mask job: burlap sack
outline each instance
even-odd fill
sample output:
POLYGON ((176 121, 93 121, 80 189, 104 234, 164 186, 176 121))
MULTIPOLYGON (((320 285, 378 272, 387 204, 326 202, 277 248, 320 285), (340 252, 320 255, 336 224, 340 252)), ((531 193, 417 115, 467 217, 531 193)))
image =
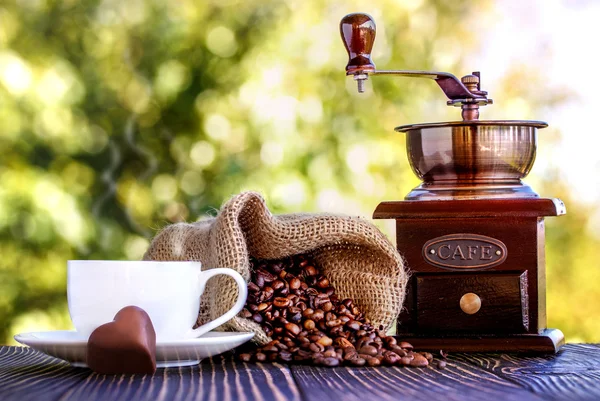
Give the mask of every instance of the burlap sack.
MULTIPOLYGON (((321 267, 341 298, 352 298, 374 324, 383 324, 387 329, 399 313, 403 302, 407 277, 401 257, 389 240, 372 224, 358 218, 326 214, 295 214, 272 216, 260 194, 252 192, 246 192, 235 196, 226 203, 215 218, 209 218, 193 223, 180 223, 167 226, 153 240, 143 260, 164 260, 201 261, 204 269, 227 267, 237 270, 248 282, 250 278, 249 255, 261 259, 278 259, 297 254, 310 253, 321 267)), ((237 289, 234 281, 225 276, 218 276, 209 281, 202 299, 198 324, 217 318, 233 305, 237 296, 237 289)), ((256 333, 254 341, 262 345, 270 340, 257 323, 237 316, 219 329, 233 331, 252 331, 256 333)))

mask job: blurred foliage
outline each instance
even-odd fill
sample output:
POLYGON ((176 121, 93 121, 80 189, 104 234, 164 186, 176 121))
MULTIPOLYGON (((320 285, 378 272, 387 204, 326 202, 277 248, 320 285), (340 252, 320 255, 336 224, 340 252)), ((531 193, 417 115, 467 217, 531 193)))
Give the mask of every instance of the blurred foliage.
MULTIPOLYGON (((303 211, 329 211, 369 216, 380 200, 400 199, 418 183, 407 164, 403 139, 390 128, 403 123, 457 119, 457 111, 446 107, 437 87, 427 81, 384 78, 369 81, 366 94, 357 95, 353 81, 344 77, 346 58, 337 30, 341 16, 359 10, 371 13, 379 24, 374 58, 380 67, 468 72, 460 65, 465 55, 478 47, 477 37, 469 34, 470 22, 489 11, 490 2, 407 1, 347 1, 215 0, 211 1, 109 0, 4 0, 0 6, 0 292, 0 343, 10 342, 16 332, 70 327, 66 302, 66 259, 140 259, 155 231, 167 224, 211 214, 231 195, 247 189, 262 191, 274 212, 303 211)), ((567 197, 568 190, 551 177, 543 176, 532 182, 540 192, 566 198, 570 215, 548 222, 548 298, 550 326, 562 328, 571 340, 600 341, 598 319, 591 319, 600 304, 600 291, 594 285, 599 272, 590 270, 599 238, 586 231, 589 212, 567 197)), ((542 107, 540 89, 525 68, 515 68, 515 75, 502 86, 507 103, 494 111, 526 110, 529 118, 542 107)), ((377 222, 388 234, 393 235, 393 222, 377 222)), ((552 99, 559 103, 562 97, 558 91, 552 99)))

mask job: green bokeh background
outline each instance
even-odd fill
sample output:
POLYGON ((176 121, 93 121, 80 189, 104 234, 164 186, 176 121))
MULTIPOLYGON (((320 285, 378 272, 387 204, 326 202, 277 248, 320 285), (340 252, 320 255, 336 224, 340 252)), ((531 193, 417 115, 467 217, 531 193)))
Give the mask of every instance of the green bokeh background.
MULTIPOLYGON (((17 332, 71 328, 66 303, 66 260, 71 259, 140 259, 155 231, 172 222, 193 220, 216 211, 229 196, 247 189, 263 192, 273 212, 332 211, 369 217, 380 200, 399 200, 418 183, 407 163, 403 138, 390 129, 399 124, 459 119, 456 109, 447 108, 437 86, 426 81, 382 78, 369 81, 365 95, 357 95, 353 81, 344 77, 346 58, 338 33, 338 22, 347 12, 364 11, 374 16, 379 26, 374 58, 380 68, 447 70, 459 75, 470 72, 463 58, 481 46, 476 35, 468 34, 473 21, 490 12, 493 2, 385 0, 345 1, 216 0, 212 1, 106 0, 102 1, 4 0, 0 6, 0 343, 13 343, 17 332)), ((548 326, 563 329, 569 341, 600 341, 600 293, 595 256, 600 241, 586 231, 589 206, 578 204, 551 168, 536 173, 535 167, 528 181, 540 194, 562 198, 568 205, 568 216, 547 220, 548 326)), ((515 64, 493 97, 498 104, 483 110, 482 118, 537 118, 569 97, 567 93, 543 85, 543 73, 515 64), (518 106, 522 116, 509 115, 518 106)), ((540 136, 540 154, 554 146, 561 133, 548 128, 540 136)), ((389 236, 394 234, 392 222, 376 222, 389 236)))

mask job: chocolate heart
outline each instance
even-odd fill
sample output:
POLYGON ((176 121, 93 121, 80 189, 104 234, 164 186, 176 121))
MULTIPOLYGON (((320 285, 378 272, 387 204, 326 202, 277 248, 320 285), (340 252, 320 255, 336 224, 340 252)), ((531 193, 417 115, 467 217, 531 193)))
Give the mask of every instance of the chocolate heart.
POLYGON ((115 316, 113 321, 98 327, 89 337, 87 345, 87 365, 96 372, 103 374, 150 374, 156 372, 156 334, 150 318, 144 310, 135 306, 127 306, 119 311, 115 316))

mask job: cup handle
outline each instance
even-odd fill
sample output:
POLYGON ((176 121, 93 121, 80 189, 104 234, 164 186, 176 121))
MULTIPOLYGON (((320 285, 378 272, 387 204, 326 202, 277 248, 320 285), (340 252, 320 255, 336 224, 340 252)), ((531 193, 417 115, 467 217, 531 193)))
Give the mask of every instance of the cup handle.
POLYGON ((205 324, 195 329, 191 330, 188 334, 187 338, 195 338, 200 336, 219 326, 233 318, 241 311, 245 304, 247 297, 247 284, 241 275, 237 272, 228 268, 216 268, 201 272, 199 278, 199 284, 201 287, 203 294, 206 283, 209 279, 217 275, 227 275, 233 277, 238 286, 238 299, 231 309, 216 319, 205 324))

